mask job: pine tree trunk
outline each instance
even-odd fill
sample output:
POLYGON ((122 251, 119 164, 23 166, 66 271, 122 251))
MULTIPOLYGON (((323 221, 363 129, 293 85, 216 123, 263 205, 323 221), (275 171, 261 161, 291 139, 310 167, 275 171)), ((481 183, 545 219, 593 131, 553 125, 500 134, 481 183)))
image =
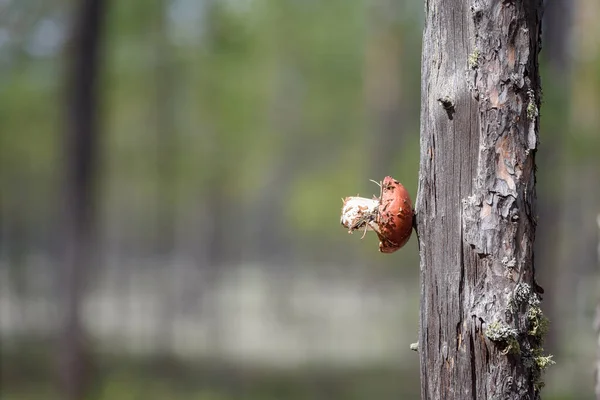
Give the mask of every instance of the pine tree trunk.
POLYGON ((540 84, 538 68, 538 53, 540 49, 541 0, 504 1, 500 0, 426 0, 426 19, 423 43, 421 123, 421 159, 418 197, 416 207, 421 263, 421 306, 419 347, 421 366, 421 390, 423 399, 539 399, 542 371, 552 361, 542 354, 542 340, 547 324, 539 306, 541 288, 534 283, 533 246, 536 222, 535 201, 535 153, 538 143, 540 84))

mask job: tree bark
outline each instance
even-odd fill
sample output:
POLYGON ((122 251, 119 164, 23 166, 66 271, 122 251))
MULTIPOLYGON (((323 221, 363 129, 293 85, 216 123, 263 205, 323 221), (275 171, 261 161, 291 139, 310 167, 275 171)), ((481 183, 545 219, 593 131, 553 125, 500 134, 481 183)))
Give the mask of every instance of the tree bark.
POLYGON ((86 272, 93 258, 92 246, 93 192, 97 144, 97 125, 96 120, 98 61, 100 35, 104 13, 104 0, 86 0, 81 2, 77 11, 70 50, 72 59, 69 71, 66 130, 64 140, 64 185, 62 201, 63 253, 61 284, 62 303, 64 318, 60 350, 60 373, 64 399, 75 400, 84 398, 91 378, 89 353, 86 348, 86 338, 80 315, 85 283, 86 272))
POLYGON ((541 289, 534 283, 533 246, 536 225, 535 198, 535 153, 538 143, 540 84, 538 68, 541 28, 541 0, 506 1, 502 0, 426 0, 426 18, 423 42, 421 120, 421 158, 418 197, 416 207, 421 263, 421 298, 420 331, 421 392, 423 399, 539 399, 542 371, 552 360, 542 354, 542 338, 548 324, 539 307, 541 289))

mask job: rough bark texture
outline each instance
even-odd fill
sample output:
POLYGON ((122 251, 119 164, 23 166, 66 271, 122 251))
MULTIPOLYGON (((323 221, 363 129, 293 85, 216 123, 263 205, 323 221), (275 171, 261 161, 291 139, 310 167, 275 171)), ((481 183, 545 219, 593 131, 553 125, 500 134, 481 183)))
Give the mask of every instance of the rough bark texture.
POLYGON ((539 307, 539 288, 534 281, 533 250, 536 215, 534 208, 535 192, 535 153, 538 142, 540 87, 538 68, 541 28, 541 0, 426 0, 426 19, 423 43, 421 125, 421 159, 418 197, 416 206, 421 262, 421 303, 420 332, 421 390, 423 399, 534 399, 539 397, 540 373, 552 361, 542 355, 542 340, 547 322, 539 307))

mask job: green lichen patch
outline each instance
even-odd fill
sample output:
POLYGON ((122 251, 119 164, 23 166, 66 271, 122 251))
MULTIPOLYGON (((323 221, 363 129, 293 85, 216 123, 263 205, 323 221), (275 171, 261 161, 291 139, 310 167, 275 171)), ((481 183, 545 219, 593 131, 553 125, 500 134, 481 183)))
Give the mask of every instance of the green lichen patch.
POLYGON ((494 321, 486 327, 485 334, 488 339, 503 345, 504 347, 501 353, 505 355, 510 353, 515 354, 520 354, 520 346, 517 337, 518 334, 516 330, 503 323, 499 321, 494 321))
POLYGON ((504 342, 511 338, 516 336, 517 334, 516 330, 501 322, 497 320, 487 325, 485 332, 486 337, 495 342, 504 342))
POLYGON ((553 356, 554 355, 550 355, 544 356, 545 355, 541 355, 536 357, 535 358, 536 366, 541 370, 539 371, 544 371, 548 366, 556 364, 554 363, 556 362, 552 360, 553 356))
POLYGON ((526 306, 525 312, 528 327, 527 334, 541 339, 547 333, 549 325, 549 321, 540 307, 540 300, 538 295, 532 292, 531 286, 526 283, 519 283, 514 290, 508 304, 508 310, 511 312, 516 312, 524 303, 526 306))
POLYGON ((547 333, 549 326, 549 320, 543 313, 539 306, 532 306, 527 310, 526 314, 529 324, 529 328, 528 333, 529 335, 541 338, 547 333))
MULTIPOLYGON (((544 337, 548 330, 549 326, 549 319, 544 315, 540 305, 540 298, 538 294, 534 292, 529 284, 525 283, 519 283, 515 288, 508 303, 507 310, 518 315, 518 311, 524 313, 525 319, 517 317, 523 328, 519 330, 518 337, 524 364, 529 370, 534 381, 535 390, 538 391, 544 386, 542 375, 546 368, 555 363, 552 359, 553 355, 544 355, 543 345, 544 337)), ((530 92, 530 101, 534 101, 530 92)))
POLYGON ((535 100, 535 94, 533 90, 529 89, 527 93, 529 98, 527 108, 527 117, 531 120, 532 120, 539 116, 539 110, 535 100))
POLYGON ((488 338, 498 344, 504 346, 501 351, 504 355, 511 353, 521 358, 523 364, 529 371, 533 380, 535 390, 539 391, 544 385, 542 378, 543 372, 551 365, 555 363, 552 355, 544 354, 543 345, 545 335, 549 327, 549 320, 543 313, 539 296, 528 283, 521 282, 515 286, 507 300, 506 313, 506 321, 500 321, 496 320, 487 327, 485 333, 488 338))
POLYGON ((526 283, 519 283, 515 288, 512 295, 511 299, 508 303, 514 307, 517 307, 525 303, 529 303, 532 298, 532 291, 530 285, 526 283))
POLYGON ((480 51, 477 49, 475 49, 468 57, 468 66, 470 69, 474 69, 478 68, 478 64, 480 55, 480 51))
POLYGON ((524 361, 526 366, 530 369, 533 377, 534 383, 534 389, 539 392, 543 388, 545 384, 542 379, 542 374, 547 368, 556 362, 552 360, 553 356, 551 355, 544 355, 544 351, 542 347, 537 347, 526 357, 524 361))
POLYGON ((528 104, 527 111, 527 115, 530 120, 532 120, 539 115, 539 113, 537 105, 532 101, 531 100, 528 104))
POLYGON ((521 350, 519 342, 516 337, 512 337, 508 339, 507 344, 507 345, 501 353, 504 355, 510 354, 519 355, 521 352, 521 350))

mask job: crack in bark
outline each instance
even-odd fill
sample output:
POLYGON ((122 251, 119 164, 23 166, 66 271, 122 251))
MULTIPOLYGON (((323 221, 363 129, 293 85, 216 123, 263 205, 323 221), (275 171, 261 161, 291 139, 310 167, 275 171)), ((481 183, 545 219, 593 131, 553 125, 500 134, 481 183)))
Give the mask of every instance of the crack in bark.
POLYGON ((476 380, 477 373, 477 366, 475 354, 474 335, 470 335, 469 339, 470 343, 470 355, 471 377, 471 396, 473 400, 477 400, 477 393, 478 395, 477 386, 477 378, 476 380))

